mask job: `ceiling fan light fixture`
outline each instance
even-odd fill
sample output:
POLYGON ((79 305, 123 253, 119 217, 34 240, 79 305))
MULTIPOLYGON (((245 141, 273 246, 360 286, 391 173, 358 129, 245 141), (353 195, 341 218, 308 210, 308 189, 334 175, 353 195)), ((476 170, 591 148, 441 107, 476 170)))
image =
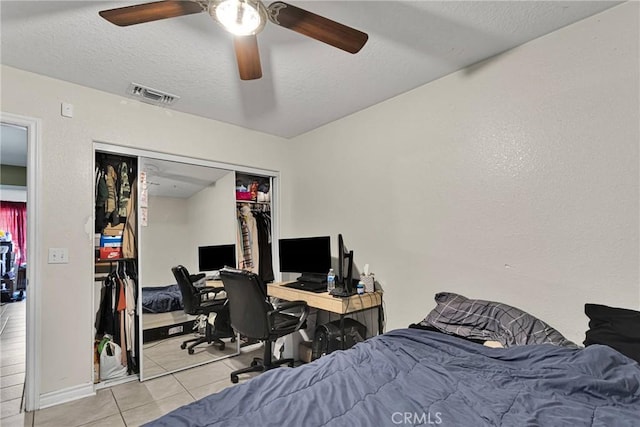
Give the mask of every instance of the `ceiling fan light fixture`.
POLYGON ((267 19, 267 13, 265 8, 260 1, 246 0, 215 0, 210 3, 209 12, 212 17, 230 32, 235 35, 244 36, 257 34, 263 29, 267 19))

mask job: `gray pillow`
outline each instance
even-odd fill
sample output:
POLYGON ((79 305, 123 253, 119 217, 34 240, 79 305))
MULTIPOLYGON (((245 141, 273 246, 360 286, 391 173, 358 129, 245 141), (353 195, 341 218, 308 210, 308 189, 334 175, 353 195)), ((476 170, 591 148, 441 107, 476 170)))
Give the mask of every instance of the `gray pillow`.
POLYGON ((431 326, 443 332, 473 339, 499 341, 505 348, 516 345, 539 344, 552 344, 560 346, 579 348, 576 344, 566 339, 555 329, 533 316, 517 308, 497 302, 490 301, 469 299, 461 295, 447 292, 436 293, 435 299, 437 305, 420 324, 424 326, 431 326))

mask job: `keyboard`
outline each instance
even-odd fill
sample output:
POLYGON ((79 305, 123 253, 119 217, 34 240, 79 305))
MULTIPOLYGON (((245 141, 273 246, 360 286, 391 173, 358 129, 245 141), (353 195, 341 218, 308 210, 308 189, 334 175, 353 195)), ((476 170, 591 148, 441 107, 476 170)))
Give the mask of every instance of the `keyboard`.
POLYGON ((295 289, 318 293, 325 292, 327 291, 327 287, 326 283, 303 282, 297 281, 293 281, 282 286, 287 287, 295 289))

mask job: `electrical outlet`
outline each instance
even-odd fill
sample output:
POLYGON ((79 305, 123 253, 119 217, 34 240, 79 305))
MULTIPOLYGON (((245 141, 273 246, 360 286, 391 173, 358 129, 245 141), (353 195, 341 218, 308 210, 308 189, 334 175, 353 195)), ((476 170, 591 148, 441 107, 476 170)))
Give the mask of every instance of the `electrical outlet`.
POLYGON ((69 262, 68 248, 49 248, 48 261, 49 264, 65 264, 69 262))

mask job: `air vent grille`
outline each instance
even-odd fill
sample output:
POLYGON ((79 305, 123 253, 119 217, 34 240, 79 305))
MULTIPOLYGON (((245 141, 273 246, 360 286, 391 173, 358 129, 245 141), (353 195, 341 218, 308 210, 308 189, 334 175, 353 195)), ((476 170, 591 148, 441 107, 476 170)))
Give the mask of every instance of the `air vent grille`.
POLYGON ((128 93, 142 101, 156 105, 165 106, 171 105, 181 98, 179 96, 148 87, 135 83, 131 83, 128 89, 128 93))

